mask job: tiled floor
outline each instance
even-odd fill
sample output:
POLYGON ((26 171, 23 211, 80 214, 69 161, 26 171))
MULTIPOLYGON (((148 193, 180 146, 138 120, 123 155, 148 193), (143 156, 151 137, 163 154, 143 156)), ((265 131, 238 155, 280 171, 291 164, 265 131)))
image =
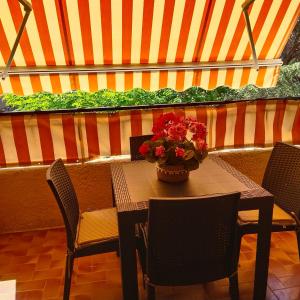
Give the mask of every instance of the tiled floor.
MULTIPOLYGON (((0 287, 0 300, 6 300, 15 299, 15 297, 9 298, 7 290, 11 287, 5 287, 2 281, 11 280, 16 280, 17 300, 62 299, 65 245, 65 235, 62 229, 42 231, 1 235, 0 242, 0 287)), ((75 263, 71 292, 71 300, 118 300, 122 299, 119 258, 113 253, 77 259, 75 263)), ((272 247, 270 261, 270 269, 267 300, 287 300, 300 299, 300 264, 298 258, 296 239, 294 233, 277 233, 272 235, 272 247)), ((209 284, 176 288, 158 288, 158 299, 178 299, 199 300, 206 299, 221 300, 229 299, 227 279, 209 284)), ((254 235, 249 235, 244 238, 241 251, 239 272, 241 300, 251 299, 253 284, 253 272, 254 268, 256 239, 254 235)), ((146 299, 140 280, 140 288, 141 300, 146 299)))

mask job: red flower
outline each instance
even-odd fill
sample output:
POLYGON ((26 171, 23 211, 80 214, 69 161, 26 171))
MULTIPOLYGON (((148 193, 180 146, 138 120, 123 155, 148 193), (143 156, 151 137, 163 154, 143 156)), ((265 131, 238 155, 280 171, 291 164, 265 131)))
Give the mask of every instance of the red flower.
POLYGON ((176 146, 175 151, 176 157, 183 157, 185 153, 185 150, 183 148, 177 147, 176 146))
POLYGON ((186 126, 182 123, 178 123, 178 124, 173 125, 169 127, 168 132, 168 138, 171 140, 178 141, 182 141, 185 139, 187 132, 186 126))
POLYGON ((163 146, 159 146, 155 148, 155 156, 161 157, 164 156, 165 152, 165 147, 163 146))
POLYGON ((196 139, 196 143, 197 149, 202 150, 202 151, 207 149, 207 145, 206 141, 202 139, 198 139, 197 141, 196 139))
POLYGON ((171 112, 169 113, 161 114, 159 118, 156 121, 152 129, 152 132, 155 134, 159 134, 157 133, 163 134, 164 137, 168 128, 174 124, 178 124, 176 123, 180 122, 180 117, 178 117, 175 113, 171 112))
POLYGON ((144 156, 149 152, 150 148, 149 144, 145 143, 143 143, 139 148, 139 153, 144 156))

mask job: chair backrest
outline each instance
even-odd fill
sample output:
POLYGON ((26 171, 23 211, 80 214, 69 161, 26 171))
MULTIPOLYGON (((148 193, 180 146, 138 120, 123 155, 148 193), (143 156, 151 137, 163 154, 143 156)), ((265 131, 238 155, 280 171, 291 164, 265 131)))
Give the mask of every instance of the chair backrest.
POLYGON ((55 160, 48 169, 46 175, 47 181, 55 197, 63 217, 66 229, 67 237, 68 249, 73 251, 76 238, 78 224, 80 215, 79 206, 76 194, 72 183, 68 173, 61 159, 55 160))
POLYGON ((288 212, 294 212, 300 218, 300 148, 283 143, 278 142, 274 147, 265 171, 262 186, 267 190, 274 195, 274 202, 288 212))
POLYGON ((210 197, 171 199, 149 199, 148 232, 147 274, 151 283, 159 285, 186 285, 205 282, 219 279, 227 277, 234 273, 236 266, 237 219, 238 203, 240 197, 240 193, 232 193, 234 194, 216 195, 210 197))
POLYGON ((142 143, 146 141, 151 139, 154 136, 152 135, 143 135, 141 136, 134 136, 130 137, 130 149, 131 161, 140 160, 144 160, 144 157, 140 154, 138 150, 142 143))

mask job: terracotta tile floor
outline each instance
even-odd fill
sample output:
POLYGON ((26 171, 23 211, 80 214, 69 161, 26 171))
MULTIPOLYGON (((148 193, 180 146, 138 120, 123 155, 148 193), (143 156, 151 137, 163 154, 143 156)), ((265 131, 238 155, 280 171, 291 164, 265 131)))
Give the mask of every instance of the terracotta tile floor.
MULTIPOLYGON (((62 229, 51 230, 1 235, 0 242, 0 300, 6 300, 15 299, 8 296, 10 287, 5 286, 11 282, 4 282, 11 279, 16 281, 16 300, 62 299, 65 245, 65 235, 62 229)), ((120 271, 120 262, 115 253, 93 256, 77 259, 75 263, 71 291, 71 300, 89 300, 93 299, 114 300, 122 299, 120 271)), ((298 258, 296 239, 294 233, 274 233, 272 237, 272 245, 270 261, 270 268, 267 300, 273 300, 277 299, 284 300, 300 299, 300 264, 298 258)), ((158 299, 176 299, 201 300, 205 299, 222 300, 229 299, 227 279, 208 284, 176 288, 158 288, 158 299)), ((244 238, 241 250, 239 273, 241 300, 250 299, 252 295, 256 240, 254 235, 249 235, 244 238)), ((141 299, 145 300, 145 294, 140 281, 140 289, 141 299)), ((141 276, 139 271, 139 280, 141 276)))

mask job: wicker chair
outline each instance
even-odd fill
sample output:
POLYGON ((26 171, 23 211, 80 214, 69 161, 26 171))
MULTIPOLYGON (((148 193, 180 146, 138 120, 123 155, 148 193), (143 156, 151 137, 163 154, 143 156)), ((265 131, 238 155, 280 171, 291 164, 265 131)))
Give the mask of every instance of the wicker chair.
POLYGON ((144 158, 138 151, 141 144, 146 141, 152 138, 154 136, 152 135, 144 135, 140 136, 136 136, 130 137, 130 147, 131 161, 140 160, 144 160, 144 158))
MULTIPOLYGON (((262 184, 264 188, 274 195, 274 199, 275 203, 273 211, 273 219, 272 230, 273 232, 286 231, 296 231, 298 243, 298 250, 300 255, 300 224, 299 220, 300 216, 300 148, 279 142, 275 145, 266 168, 262 184)), ((239 212, 239 220, 241 224, 241 236, 248 233, 257 233, 258 211, 245 211, 239 212)))
POLYGON ((191 198, 149 199, 148 225, 140 225, 143 233, 146 256, 139 256, 146 261, 140 263, 144 269, 148 296, 149 300, 155 299, 155 286, 176 286, 203 283, 228 277, 230 285, 229 291, 232 299, 239 299, 238 282, 236 258, 238 254, 236 252, 238 248, 237 241, 238 230, 237 221, 239 193, 216 195, 209 197, 191 198))
POLYGON ((55 197, 64 220, 67 238, 67 250, 65 276, 64 293, 64 300, 69 299, 71 280, 74 258, 113 251, 117 251, 119 246, 118 237, 117 217, 115 208, 111 208, 88 212, 80 213, 79 206, 76 194, 70 178, 64 165, 61 159, 58 159, 48 168, 46 176, 49 185, 55 197))

